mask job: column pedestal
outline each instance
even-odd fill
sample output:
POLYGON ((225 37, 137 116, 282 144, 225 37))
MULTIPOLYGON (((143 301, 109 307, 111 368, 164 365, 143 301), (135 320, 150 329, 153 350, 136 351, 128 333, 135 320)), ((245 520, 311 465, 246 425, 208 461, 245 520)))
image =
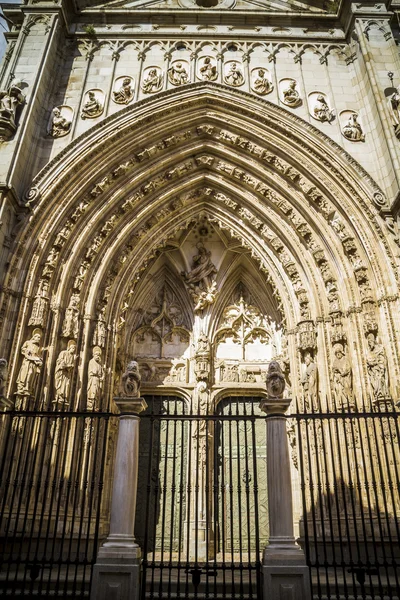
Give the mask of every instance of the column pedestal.
POLYGON ((144 399, 114 398, 116 403, 121 412, 120 419, 114 473, 111 508, 110 531, 108 538, 99 551, 96 563, 94 567, 91 594, 91 600, 137 600, 140 596, 140 570, 141 552, 134 536, 134 529, 137 489, 139 449, 139 413, 146 409, 147 405, 144 399))
POLYGON ((310 577, 304 554, 300 547, 295 544, 293 528, 292 492, 291 483, 290 462, 286 426, 286 418, 284 414, 289 405, 290 400, 270 398, 262 402, 261 409, 267 413, 267 473, 268 495, 269 521, 270 533, 269 544, 264 551, 262 568, 264 581, 264 600, 311 600, 310 577))

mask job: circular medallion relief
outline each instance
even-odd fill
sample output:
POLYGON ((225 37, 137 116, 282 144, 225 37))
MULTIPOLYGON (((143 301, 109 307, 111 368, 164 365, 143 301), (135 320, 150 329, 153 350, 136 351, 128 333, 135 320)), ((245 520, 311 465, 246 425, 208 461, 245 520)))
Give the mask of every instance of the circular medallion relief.
POLYGON ((226 9, 233 8, 236 4, 236 0, 178 0, 181 7, 186 8, 211 8, 226 9))

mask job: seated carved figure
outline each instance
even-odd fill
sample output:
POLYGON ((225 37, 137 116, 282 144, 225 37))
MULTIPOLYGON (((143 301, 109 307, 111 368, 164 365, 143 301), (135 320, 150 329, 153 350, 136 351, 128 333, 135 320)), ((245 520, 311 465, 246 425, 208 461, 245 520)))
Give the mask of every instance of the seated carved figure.
POLYGON ((138 398, 140 395, 140 386, 141 378, 139 370, 139 364, 133 360, 128 363, 125 373, 122 376, 121 381, 120 396, 125 397, 138 398))
POLYGON ((94 118, 102 114, 103 110, 103 106, 101 102, 96 98, 94 91, 88 91, 88 98, 82 108, 81 116, 83 119, 88 118, 94 118))

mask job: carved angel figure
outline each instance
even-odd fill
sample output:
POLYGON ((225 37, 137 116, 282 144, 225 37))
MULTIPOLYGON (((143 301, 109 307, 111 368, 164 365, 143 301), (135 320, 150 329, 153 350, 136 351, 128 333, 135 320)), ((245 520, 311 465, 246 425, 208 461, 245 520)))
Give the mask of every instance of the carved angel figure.
POLYGON ((345 353, 343 345, 339 343, 334 345, 333 350, 335 357, 332 364, 333 378, 333 391, 338 407, 343 407, 354 406, 354 400, 352 380, 352 369, 348 358, 345 353))
POLYGON ((97 99, 94 91, 90 90, 88 93, 88 98, 84 104, 82 108, 81 115, 82 119, 90 118, 94 118, 101 115, 103 111, 103 104, 97 99))
POLYGON ((54 376, 55 394, 55 403, 61 403, 64 405, 68 405, 68 400, 73 368, 76 357, 75 355, 76 351, 76 344, 74 340, 69 340, 66 350, 61 351, 57 358, 54 376))
POLYGON ((156 68, 151 68, 142 82, 142 89, 144 93, 154 93, 160 91, 162 86, 162 73, 156 68))
POLYGON ((244 77, 242 72, 235 61, 230 66, 228 73, 225 76, 225 82, 228 84, 236 87, 242 85, 244 82, 244 77))
POLYGON ((332 121, 334 114, 330 109, 328 104, 325 98, 322 94, 318 94, 317 99, 314 106, 313 111, 315 118, 322 122, 328 122, 332 121))
POLYGON ((289 86, 282 91, 283 97, 283 102, 287 105, 291 107, 296 107, 301 103, 301 99, 299 94, 296 88, 296 80, 291 80, 288 85, 289 86))
POLYGON ((358 121, 358 117, 356 113, 352 113, 349 117, 348 120, 343 127, 342 130, 343 135, 348 139, 352 141, 365 141, 365 136, 362 129, 361 125, 358 121))
POLYGON ((99 404, 104 377, 104 370, 101 364, 101 348, 97 347, 93 347, 93 358, 89 361, 88 368, 87 400, 87 410, 96 410, 99 408, 99 404))
POLYGON ((210 57, 205 57, 204 60, 203 64, 199 69, 201 77, 204 81, 214 81, 217 77, 217 66, 213 65, 210 57))
POLYGON ((368 351, 366 359, 369 378, 373 399, 375 401, 385 400, 390 398, 389 389, 389 383, 386 352, 383 346, 376 343, 376 338, 373 332, 367 336, 368 347, 368 351))
POLYGON ((178 86, 184 84, 188 82, 189 75, 187 70, 185 66, 182 62, 174 62, 168 70, 168 77, 171 84, 178 86))
POLYGON ((53 137, 58 138, 67 135, 70 130, 72 122, 63 116, 59 107, 53 108, 51 121, 48 133, 53 137))
POLYGON ((141 378, 138 363, 133 360, 128 363, 126 370, 122 376, 121 381, 121 387, 120 396, 125 397, 138 398, 140 395, 140 388, 141 378))
POLYGON ((265 95, 272 91, 272 84, 266 75, 264 69, 258 69, 258 75, 253 84, 253 90, 259 95, 265 95))
POLYGON ((132 79, 129 77, 125 77, 122 82, 122 84, 119 90, 113 92, 113 98, 116 103, 121 104, 128 104, 133 98, 134 94, 134 90, 132 84, 132 79))
POLYGON ((17 386, 17 390, 16 394, 22 396, 33 396, 34 394, 37 381, 43 362, 40 353, 41 330, 35 329, 32 334, 32 338, 22 345, 21 352, 24 358, 23 359, 16 382, 17 386))
POLYGON ((318 371, 313 358, 310 353, 307 353, 304 358, 305 366, 305 370, 301 382, 303 387, 304 395, 304 399, 306 408, 314 411, 318 410, 318 371))
POLYGON ((44 326, 47 313, 49 297, 48 295, 49 287, 49 282, 44 279, 39 281, 37 292, 33 303, 31 316, 28 325, 31 326, 44 326))
POLYGON ((8 375, 8 364, 6 359, 4 358, 0 358, 0 398, 5 396, 5 388, 8 375))

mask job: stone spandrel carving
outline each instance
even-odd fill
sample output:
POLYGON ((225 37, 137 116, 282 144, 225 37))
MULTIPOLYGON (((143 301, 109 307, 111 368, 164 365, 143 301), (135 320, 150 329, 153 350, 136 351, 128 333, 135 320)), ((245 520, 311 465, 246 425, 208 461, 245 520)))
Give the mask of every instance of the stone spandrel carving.
POLYGON ((261 68, 257 68, 252 70, 251 75, 251 88, 256 94, 260 95, 264 95, 268 94, 273 91, 273 86, 269 72, 265 69, 261 68))
POLYGON ((140 398, 140 389, 141 377, 138 364, 135 360, 131 360, 128 364, 124 373, 121 378, 121 383, 119 395, 120 397, 133 398, 140 398))
MULTIPOLYGON (((37 382, 43 363, 41 355, 41 349, 40 345, 42 334, 39 329, 34 329, 31 339, 26 341, 21 348, 21 353, 23 356, 23 360, 18 374, 16 383, 17 387, 16 396, 34 396, 37 382)), ((20 408, 19 403, 17 400, 17 408, 20 408)))
POLYGON ((280 81, 281 96, 282 102, 286 105, 290 107, 294 108, 298 106, 302 103, 302 100, 299 93, 297 89, 297 82, 292 79, 285 79, 280 81))
POLYGON ((5 397, 5 391, 8 374, 8 363, 6 359, 4 358, 0 358, 0 399, 5 397))
POLYGON ((365 141, 365 136, 363 130, 359 121, 358 120, 358 114, 353 111, 342 111, 340 114, 341 128, 343 136, 349 140, 354 142, 361 141, 365 141))
POLYGON ((72 293, 69 304, 66 310, 63 324, 62 333, 62 337, 72 337, 76 338, 78 334, 79 328, 79 318, 80 298, 79 293, 72 293))
POLYGON ((76 343, 74 340, 70 340, 67 345, 67 349, 60 352, 57 358, 54 375, 55 399, 54 403, 59 407, 61 405, 66 406, 70 403, 68 402, 73 369, 76 358, 76 343))
POLYGON ((101 363, 102 357, 102 352, 100 347, 93 347, 93 356, 90 360, 88 366, 87 400, 87 410, 98 410, 100 401, 104 378, 104 370, 101 363))
POLYGON ((205 81, 215 81, 218 76, 216 62, 212 57, 207 56, 199 60, 198 75, 198 79, 205 81))
POLYGON ((373 401, 377 403, 384 401, 390 400, 389 385, 389 379, 387 359, 385 350, 383 346, 377 343, 377 339, 375 333, 369 333, 367 339, 368 349, 366 359, 371 392, 373 401))
POLYGON ((344 344, 336 343, 333 348, 334 358, 332 363, 333 385, 332 391, 336 402, 336 408, 346 408, 354 406, 354 400, 352 376, 352 370, 350 362, 343 345, 344 344))
POLYGON ((319 121, 324 122, 330 122, 334 119, 335 115, 333 109, 332 111, 329 105, 328 100, 325 94, 318 92, 313 92, 309 94, 309 99, 310 113, 312 117, 319 121))
POLYGON ((189 67, 187 61, 178 60, 172 62, 170 67, 168 70, 168 79, 172 85, 179 86, 188 83, 189 79, 189 67))
POLYGON ((53 137, 56 138, 62 137, 68 134, 71 128, 72 123, 73 111, 71 107, 64 105, 59 105, 61 106, 54 107, 51 114, 48 127, 48 134, 53 137))
POLYGON ((301 382, 303 387, 305 408, 311 411, 317 411, 319 407, 318 404, 318 369, 313 357, 310 353, 306 353, 304 359, 304 370, 301 382))
POLYGON ((28 324, 30 326, 44 326, 47 316, 49 301, 49 283, 45 278, 39 281, 37 292, 35 297, 32 308, 32 312, 28 324))
POLYGON ((0 91, 0 139, 7 141, 15 134, 17 128, 18 114, 18 108, 23 105, 25 101, 25 97, 18 82, 10 85, 8 89, 0 91))
POLYGON ((211 251, 207 250, 202 242, 198 242, 196 245, 198 251, 192 260, 192 268, 189 272, 184 271, 181 273, 188 287, 190 293, 195 303, 195 311, 200 311, 214 302, 217 292, 216 283, 214 279, 217 270, 211 259, 211 251))
POLYGON ((104 91, 97 89, 93 89, 87 91, 84 98, 84 102, 82 107, 81 114, 82 119, 89 119, 99 117, 103 113, 104 107, 104 91))
POLYGON ((245 79, 240 65, 237 61, 230 61, 225 64, 224 69, 224 79, 225 83, 234 87, 238 87, 244 84, 245 79))
POLYGON ((118 104, 123 104, 127 105, 133 100, 134 94, 134 82, 133 78, 128 76, 124 76, 116 79, 115 84, 115 89, 113 92, 113 101, 118 104))
POLYGON ((143 75, 141 86, 143 93, 154 93, 159 91, 162 89, 163 79, 163 75, 162 70, 158 67, 149 67, 144 70, 143 75))
POLYGON ((394 93, 392 93, 387 102, 392 123, 397 137, 400 137, 400 84, 394 93))

